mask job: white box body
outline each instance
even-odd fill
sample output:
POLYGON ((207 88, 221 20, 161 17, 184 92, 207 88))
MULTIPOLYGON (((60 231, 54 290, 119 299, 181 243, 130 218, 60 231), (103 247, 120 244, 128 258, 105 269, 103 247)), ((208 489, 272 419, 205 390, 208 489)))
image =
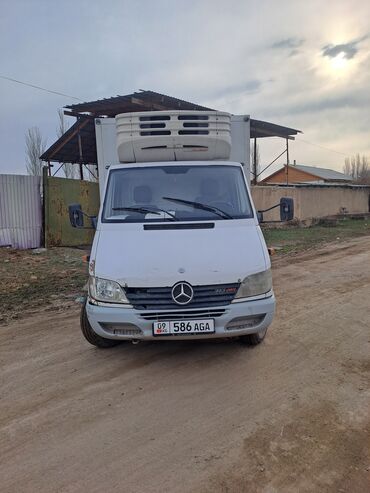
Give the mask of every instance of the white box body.
MULTIPOLYGON (((243 166, 246 178, 250 182, 250 119, 248 115, 233 115, 217 112, 209 112, 210 134, 206 135, 167 135, 139 136, 140 131, 150 131, 155 130, 150 128, 139 129, 140 117, 158 116, 162 114, 171 118, 165 122, 172 131, 179 131, 178 121, 173 118, 182 113, 196 116, 205 112, 193 111, 182 112, 176 111, 167 112, 142 112, 118 115, 114 118, 99 118, 95 120, 96 141, 99 175, 100 194, 102 198, 105 185, 107 168, 119 164, 123 161, 132 162, 144 162, 145 156, 149 162, 158 161, 195 160, 209 161, 214 160, 229 160, 233 162, 240 162, 243 166), (129 131, 134 125, 134 132, 129 131)), ((196 122, 203 123, 203 120, 180 120, 180 122, 192 123, 196 122)), ((152 122, 161 123, 161 120, 151 120, 152 122)), ((147 124, 147 121, 141 120, 141 124, 147 124)), ((203 131, 203 126, 197 128, 203 131)), ((184 127, 185 130, 192 127, 184 127)))

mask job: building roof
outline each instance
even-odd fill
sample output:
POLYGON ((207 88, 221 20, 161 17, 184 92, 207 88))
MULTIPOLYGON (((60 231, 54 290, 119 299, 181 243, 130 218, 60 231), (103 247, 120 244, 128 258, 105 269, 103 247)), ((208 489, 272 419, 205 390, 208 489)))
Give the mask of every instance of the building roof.
POLYGON ((292 189, 297 188, 332 188, 355 189, 366 189, 370 190, 370 185, 360 184, 341 182, 307 182, 303 183, 289 183, 288 185, 285 183, 279 183, 268 185, 269 184, 263 185, 257 185, 262 188, 266 188, 270 189, 275 187, 290 188, 292 189))
MULTIPOLYGON (((343 181, 348 182, 353 181, 353 177, 337 171, 331 169, 318 167, 314 166, 298 165, 294 165, 289 167, 296 169, 325 181, 343 181)), ((285 169, 286 165, 284 166, 267 177, 260 181, 263 182, 270 181, 272 177, 276 175, 285 169)))
POLYGON ((349 181, 353 181, 353 177, 337 171, 330 169, 312 166, 300 165, 295 165, 295 168, 318 177, 325 180, 333 180, 337 181, 340 180, 349 181))
MULTIPOLYGON (((140 91, 128 95, 112 97, 94 101, 75 104, 66 106, 68 110, 65 114, 77 117, 77 122, 66 132, 39 157, 44 161, 48 161, 72 163, 97 164, 94 118, 99 117, 113 117, 120 113, 159 110, 172 110, 177 109, 186 110, 217 111, 210 108, 152 91, 140 91)), ((302 131, 251 118, 250 125, 251 138, 259 138, 276 136, 286 138, 296 135, 302 131)))

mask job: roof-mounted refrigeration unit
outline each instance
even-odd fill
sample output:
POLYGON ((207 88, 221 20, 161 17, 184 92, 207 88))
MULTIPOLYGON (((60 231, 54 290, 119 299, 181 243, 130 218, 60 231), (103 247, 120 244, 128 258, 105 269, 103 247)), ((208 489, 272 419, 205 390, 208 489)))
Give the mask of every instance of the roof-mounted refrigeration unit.
POLYGON ((221 112, 208 111, 152 111, 149 112, 123 113, 116 116, 117 144, 117 151, 120 163, 170 161, 207 160, 229 160, 231 148, 230 114, 221 112))

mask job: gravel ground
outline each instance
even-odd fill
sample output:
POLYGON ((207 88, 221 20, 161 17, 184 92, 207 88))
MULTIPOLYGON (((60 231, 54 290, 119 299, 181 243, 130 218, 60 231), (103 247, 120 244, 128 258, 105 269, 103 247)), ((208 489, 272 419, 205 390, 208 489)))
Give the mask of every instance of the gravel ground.
POLYGON ((262 492, 266 493, 339 492, 363 493, 370 490, 370 388, 369 383, 370 361, 370 238, 359 238, 293 256, 274 257, 273 270, 278 306, 276 317, 263 345, 250 349, 235 341, 125 344, 104 352, 89 345, 80 335, 77 304, 56 312, 35 309, 31 315, 0 327, 0 472, 2 492, 97 492, 153 493, 172 492, 262 492))

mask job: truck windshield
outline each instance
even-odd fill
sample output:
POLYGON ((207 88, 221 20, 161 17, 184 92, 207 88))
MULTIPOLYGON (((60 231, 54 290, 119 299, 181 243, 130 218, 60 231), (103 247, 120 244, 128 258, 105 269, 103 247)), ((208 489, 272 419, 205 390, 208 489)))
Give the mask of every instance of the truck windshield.
POLYGON ((200 165, 181 165, 140 167, 111 170, 105 197, 102 219, 103 222, 146 222, 171 221, 224 220, 247 218, 252 218, 253 214, 242 171, 239 167, 230 165, 200 165))

